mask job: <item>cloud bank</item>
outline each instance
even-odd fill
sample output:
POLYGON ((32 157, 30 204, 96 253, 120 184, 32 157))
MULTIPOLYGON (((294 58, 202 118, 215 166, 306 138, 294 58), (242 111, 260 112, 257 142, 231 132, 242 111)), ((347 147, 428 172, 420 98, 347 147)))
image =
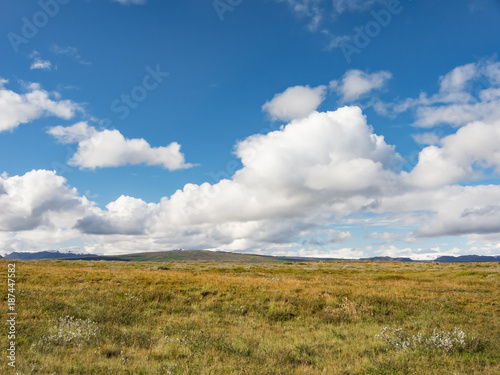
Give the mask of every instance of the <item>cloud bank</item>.
MULTIPOLYGON (((326 95, 326 87, 295 86, 274 97, 264 107, 280 119, 291 118, 290 122, 274 132, 253 135, 236 143, 234 152, 243 166, 232 175, 216 183, 189 184, 157 202, 147 202, 137 197, 123 196, 101 208, 80 194, 53 171, 35 170, 20 176, 2 175, 0 179, 0 246, 5 250, 23 250, 30 246, 79 239, 87 251, 107 254, 178 248, 222 249, 279 255, 329 256, 361 257, 375 254, 395 256, 413 255, 426 257, 441 253, 439 246, 428 249, 414 247, 427 238, 462 236, 471 241, 470 251, 486 254, 498 252, 500 231, 500 186, 496 184, 463 186, 478 179, 499 177, 500 169, 500 116, 480 112, 446 136, 439 136, 436 131, 413 135, 423 145, 416 164, 408 171, 400 171, 401 157, 382 135, 376 134, 359 106, 346 106, 333 111, 318 112, 317 108, 326 95), (377 241, 377 247, 357 248, 351 245, 354 238, 353 225, 368 225, 371 229, 365 232, 365 238, 377 241), (287 104, 308 99, 300 111, 290 111, 287 104), (373 230, 378 225, 385 228, 402 228, 398 231, 373 230)), ((77 148, 69 164, 88 169, 134 164, 158 165, 171 170, 188 167, 176 143, 161 147, 153 147, 143 139, 127 139, 117 130, 98 130, 84 121, 67 127, 55 126, 47 131, 63 144, 76 144, 77 148)), ((376 102, 389 116, 411 110, 418 119, 420 108, 434 108, 495 102, 500 76, 497 63, 487 61, 459 67, 439 78, 439 92, 393 103, 376 102), (477 79, 485 81, 477 90, 477 79)), ((383 87, 391 75, 385 71, 372 73, 349 71, 333 86, 341 98, 363 100, 364 96, 383 87)), ((459 248, 450 250, 454 254, 464 253, 459 248)))

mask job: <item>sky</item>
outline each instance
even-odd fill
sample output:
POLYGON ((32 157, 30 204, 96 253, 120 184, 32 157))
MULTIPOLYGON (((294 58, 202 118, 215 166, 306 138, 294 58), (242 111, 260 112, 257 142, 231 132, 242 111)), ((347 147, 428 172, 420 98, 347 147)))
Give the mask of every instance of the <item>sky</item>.
POLYGON ((207 249, 271 255, 347 258, 382 256, 434 259, 442 255, 500 255, 500 73, 498 20, 500 16, 500 0, 55 0, 23 1, 3 0, 0 14, 0 252, 56 250, 100 254, 116 254, 177 249, 207 249))

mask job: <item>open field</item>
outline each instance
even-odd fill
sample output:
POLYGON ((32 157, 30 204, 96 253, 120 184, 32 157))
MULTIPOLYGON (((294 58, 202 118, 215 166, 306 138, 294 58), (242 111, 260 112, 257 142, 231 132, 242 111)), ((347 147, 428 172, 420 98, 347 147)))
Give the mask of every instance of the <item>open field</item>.
MULTIPOLYGON (((320 262, 287 264, 245 263, 184 263, 57 261, 16 261, 16 307, 18 312, 16 328, 16 370, 20 374, 500 374, 500 263, 437 264, 433 263, 320 262)), ((7 260, 0 260, 0 283, 3 287, 0 345, 2 349, 1 374, 15 374, 7 365, 7 260)))

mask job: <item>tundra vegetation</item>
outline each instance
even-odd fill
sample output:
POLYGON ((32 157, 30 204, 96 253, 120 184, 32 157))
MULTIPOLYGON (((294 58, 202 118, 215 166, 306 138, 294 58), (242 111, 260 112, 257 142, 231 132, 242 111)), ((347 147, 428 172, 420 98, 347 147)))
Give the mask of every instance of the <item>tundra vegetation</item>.
MULTIPOLYGON (((3 374, 88 374, 500 374, 500 263, 468 263, 462 264, 367 262, 245 263, 56 261, 16 261, 16 370, 10 368, 3 354, 0 370, 3 374)), ((0 260, 1 270, 0 284, 5 286, 0 310, 7 313, 7 260, 0 260)), ((0 346, 8 349, 6 317, 0 323, 0 346)))

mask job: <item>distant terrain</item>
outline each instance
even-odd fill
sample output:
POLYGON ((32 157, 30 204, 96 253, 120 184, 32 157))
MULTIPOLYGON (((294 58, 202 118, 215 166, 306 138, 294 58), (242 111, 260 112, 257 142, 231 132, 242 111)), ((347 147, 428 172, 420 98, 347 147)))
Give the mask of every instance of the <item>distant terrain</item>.
POLYGON ((31 253, 27 252, 13 252, 4 256, 4 258, 8 259, 25 260, 31 260, 52 259, 59 259, 79 257, 84 258, 99 256, 95 254, 80 254, 63 252, 55 251, 42 251, 40 252, 35 252, 31 253))
MULTIPOLYGON (((147 252, 113 256, 102 256, 95 254, 81 254, 53 251, 46 251, 30 253, 28 252, 14 252, 3 256, 7 259, 28 260, 56 259, 75 260, 112 261, 158 262, 173 262, 177 261, 202 262, 233 262, 256 263, 275 263, 298 262, 325 261, 385 261, 408 262, 424 262, 400 257, 395 258, 389 257, 376 257, 357 259, 323 258, 301 257, 281 257, 251 254, 245 254, 221 251, 193 250, 171 250, 173 251, 151 252, 147 252)), ((456 257, 452 256, 441 256, 436 258, 433 262, 448 263, 473 262, 495 262, 500 261, 500 255, 494 256, 465 255, 456 257)))

